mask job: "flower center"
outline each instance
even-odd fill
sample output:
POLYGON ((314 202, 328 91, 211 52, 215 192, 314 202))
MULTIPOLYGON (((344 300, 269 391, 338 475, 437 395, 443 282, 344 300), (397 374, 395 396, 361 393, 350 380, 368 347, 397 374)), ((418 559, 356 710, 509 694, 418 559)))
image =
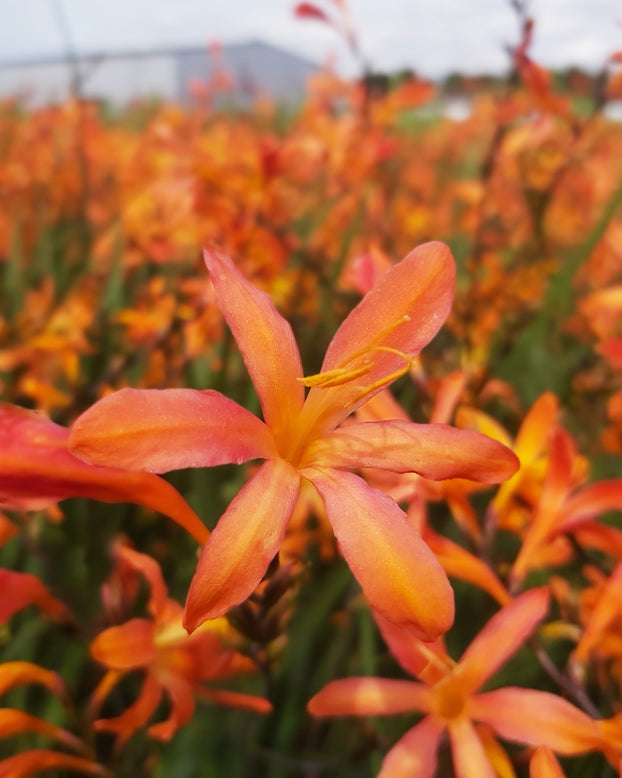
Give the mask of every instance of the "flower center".
POLYGON ((444 719, 454 719, 460 716, 464 711, 468 698, 461 686, 458 678, 450 675, 439 682, 434 686, 434 712, 444 719))

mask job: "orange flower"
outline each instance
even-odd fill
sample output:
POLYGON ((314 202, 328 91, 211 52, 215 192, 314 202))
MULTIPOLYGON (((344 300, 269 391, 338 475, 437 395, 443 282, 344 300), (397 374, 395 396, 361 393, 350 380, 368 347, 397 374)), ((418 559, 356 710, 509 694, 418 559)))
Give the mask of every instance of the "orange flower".
POLYGON ((379 778, 432 778, 436 769, 436 755, 441 735, 447 730, 451 742, 455 772, 459 778, 492 778, 495 774, 474 723, 482 722, 504 739, 531 745, 546 745, 561 754, 574 754, 600 747, 604 740, 597 723, 565 700, 553 694, 525 688, 509 687, 481 693, 476 692, 522 644, 546 613, 549 594, 544 587, 523 594, 496 614, 473 641, 458 663, 453 662, 439 642, 429 646, 416 639, 406 630, 400 629, 380 618, 379 625, 391 650, 404 669, 418 677, 421 682, 363 677, 333 681, 312 698, 307 707, 314 716, 359 715, 382 715, 420 710, 427 715, 402 737, 385 758, 379 778))
POLYGON ((345 469, 368 466, 398 472, 416 472, 434 479, 461 477, 494 482, 510 476, 516 469, 516 457, 501 444, 475 433, 457 430, 445 425, 422 425, 396 420, 340 425, 352 412, 410 368, 414 356, 436 334, 448 312, 453 294, 455 267, 447 247, 437 242, 419 247, 389 271, 348 316, 330 343, 320 374, 303 379, 300 356, 289 324, 278 314, 269 297, 251 285, 228 258, 209 250, 204 253, 218 300, 244 358, 262 405, 264 422, 214 390, 123 390, 98 402, 75 422, 71 439, 72 451, 91 462, 157 472, 266 458, 223 515, 203 551, 186 603, 185 623, 189 631, 241 602, 254 591, 283 540, 304 477, 318 489, 343 553, 371 604, 394 622, 412 624, 424 638, 433 639, 448 628, 453 618, 453 594, 439 563, 396 503, 345 469), (305 400, 304 384, 312 388, 305 400))
POLYGON ((128 673, 139 669, 146 675, 138 699, 117 718, 95 720, 94 726, 96 730, 116 732, 119 744, 123 744, 139 728, 145 725, 156 709, 164 691, 171 700, 171 710, 167 719, 149 727, 148 732, 154 737, 166 741, 193 716, 195 695, 227 705, 246 708, 264 713, 271 709, 270 703, 262 697, 206 687, 202 682, 223 679, 255 669, 250 660, 223 644, 232 632, 225 621, 209 623, 189 637, 182 625, 182 606, 169 598, 159 567, 151 557, 121 546, 116 551, 120 565, 132 568, 144 576, 152 590, 148 604, 149 618, 134 618, 120 625, 110 627, 98 635, 91 644, 91 652, 94 658, 108 669, 93 695, 90 714, 95 714, 114 686, 128 673))

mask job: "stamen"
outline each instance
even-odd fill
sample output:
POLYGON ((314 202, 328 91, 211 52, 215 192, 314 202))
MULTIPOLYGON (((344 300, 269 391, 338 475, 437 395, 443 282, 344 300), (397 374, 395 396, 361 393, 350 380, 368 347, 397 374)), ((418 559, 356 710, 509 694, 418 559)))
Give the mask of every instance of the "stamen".
MULTIPOLYGON (((327 388, 342 385, 370 372, 374 365, 371 361, 359 368, 348 368, 347 366, 361 357, 374 351, 383 351, 396 354, 403 357, 407 363, 407 367, 394 375, 396 379, 412 368, 412 359, 402 352, 387 346, 376 345, 388 336, 400 325, 411 320, 410 316, 406 314, 399 319, 393 322, 376 337, 374 342, 351 355, 338 367, 309 376, 295 379, 304 386, 327 388)), ((387 377, 387 381, 393 381, 394 377, 387 377)), ((371 390, 376 388, 376 383, 371 390)))
POLYGON ((309 376, 295 379, 300 383, 308 387, 317 387, 326 388, 341 385, 349 382, 369 372, 373 366, 371 363, 362 367, 353 369, 349 369, 341 367, 309 376))

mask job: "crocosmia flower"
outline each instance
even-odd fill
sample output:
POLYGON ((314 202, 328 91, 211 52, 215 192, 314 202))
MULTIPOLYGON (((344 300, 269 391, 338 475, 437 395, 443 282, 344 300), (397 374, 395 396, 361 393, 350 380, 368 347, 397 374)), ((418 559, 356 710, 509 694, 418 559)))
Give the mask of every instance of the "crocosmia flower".
POLYGON ((190 631, 241 602, 253 592, 279 548, 299 494, 302 478, 312 483, 320 495, 343 554, 372 606, 393 622, 412 626, 423 639, 434 639, 451 625, 454 605, 451 587, 434 555, 396 503, 349 470, 356 468, 378 468, 400 473, 415 472, 433 480, 460 477, 486 482, 503 481, 517 469, 517 457, 496 440, 441 424, 420 425, 401 419, 342 424, 349 415, 410 368, 414 357, 438 332, 450 309, 454 287, 455 266, 447 246, 433 242, 417 248, 384 275, 347 317, 331 341, 319 374, 304 378, 298 349, 290 325, 279 315, 269 297, 246 280, 229 258, 209 249, 204 254, 219 304, 243 356, 261 403, 263 421, 216 391, 124 389, 101 400, 75 421, 71 438, 72 452, 92 463, 162 473, 178 468, 201 467, 265 459, 229 506, 203 549, 186 603, 185 624, 190 631))

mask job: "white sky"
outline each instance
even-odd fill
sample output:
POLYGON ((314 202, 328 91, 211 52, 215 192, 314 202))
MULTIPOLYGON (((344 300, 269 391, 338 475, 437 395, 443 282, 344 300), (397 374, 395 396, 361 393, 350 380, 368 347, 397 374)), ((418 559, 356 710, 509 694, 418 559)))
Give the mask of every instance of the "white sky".
MULTIPOLYGON (((75 49, 86 53, 180 45, 201 45, 218 39, 224 43, 260 39, 278 45, 320 63, 332 54, 341 73, 356 72, 346 46, 333 30, 317 22, 296 19, 293 14, 294 0, 0 0, 0 61, 12 61, 64 54, 66 47, 59 15, 66 17, 75 49)), ((464 72, 501 71, 508 66, 503 44, 518 42, 518 22, 508 0, 348 0, 364 53, 375 68, 388 70, 409 67, 427 76, 439 76, 456 69, 464 72)), ((613 51, 622 48, 622 0, 531 0, 528 6, 537 23, 532 56, 547 66, 577 64, 596 71, 613 51)), ((334 0, 315 0, 316 4, 330 11, 336 7, 334 0)))

